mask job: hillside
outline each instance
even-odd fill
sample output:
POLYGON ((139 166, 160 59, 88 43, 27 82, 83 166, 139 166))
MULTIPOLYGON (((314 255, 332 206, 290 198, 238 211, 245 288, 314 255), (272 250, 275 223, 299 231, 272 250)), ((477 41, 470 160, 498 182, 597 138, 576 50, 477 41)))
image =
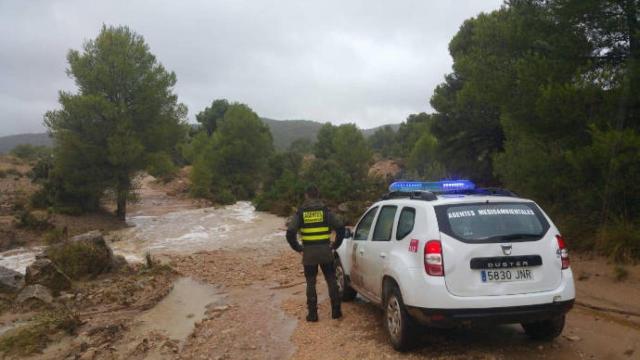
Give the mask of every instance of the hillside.
MULTIPOLYGON (((319 130, 324 123, 308 120, 277 120, 266 118, 261 118, 269 127, 273 136, 274 146, 280 150, 288 148, 291 143, 298 139, 308 139, 314 141, 319 130)), ((46 133, 33 133, 31 134, 22 134, 0 137, 0 154, 6 153, 13 149, 16 145, 25 144, 51 146, 53 142, 46 133)), ((380 127, 362 130, 365 136, 370 136, 380 127)), ((398 130, 399 124, 389 124, 394 130, 398 130)))
POLYGON ((47 133, 30 133, 28 134, 22 134, 6 136, 0 137, 0 154, 8 153, 11 150, 16 146, 22 144, 28 144, 40 146, 52 146, 52 140, 47 133))
MULTIPOLYGON (((296 140, 305 138, 314 141, 319 130, 322 127, 323 123, 309 120, 277 120, 266 118, 261 118, 270 128, 274 141, 274 146, 278 149, 287 149, 291 143, 296 140)), ((369 137, 377 130, 385 126, 391 126, 395 132, 399 128, 400 124, 389 124, 373 128, 362 130, 364 136, 369 137)))
POLYGON ((315 140, 317 133, 323 124, 319 122, 307 120, 277 120, 266 118, 261 118, 264 123, 268 125, 272 134, 274 142, 274 146, 278 149, 286 149, 294 140, 303 139, 315 140))

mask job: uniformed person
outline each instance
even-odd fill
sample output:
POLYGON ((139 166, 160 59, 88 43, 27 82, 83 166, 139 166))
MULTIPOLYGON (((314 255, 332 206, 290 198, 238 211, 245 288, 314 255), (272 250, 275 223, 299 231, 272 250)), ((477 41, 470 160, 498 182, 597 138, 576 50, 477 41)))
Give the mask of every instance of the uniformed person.
POLYGON ((333 262, 334 261, 332 249, 337 249, 343 241, 345 229, 343 224, 337 219, 319 199, 319 192, 316 186, 312 185, 306 189, 304 202, 289 222, 286 238, 293 250, 302 253, 302 260, 307 286, 306 292, 307 298, 308 314, 306 320, 312 322, 318 321, 317 306, 316 279, 319 265, 322 271, 327 284, 332 308, 332 318, 337 319, 342 316, 340 300, 333 262), (332 230, 336 232, 336 238, 333 245, 330 240, 332 230), (302 245, 297 241, 297 232, 300 232, 302 245))

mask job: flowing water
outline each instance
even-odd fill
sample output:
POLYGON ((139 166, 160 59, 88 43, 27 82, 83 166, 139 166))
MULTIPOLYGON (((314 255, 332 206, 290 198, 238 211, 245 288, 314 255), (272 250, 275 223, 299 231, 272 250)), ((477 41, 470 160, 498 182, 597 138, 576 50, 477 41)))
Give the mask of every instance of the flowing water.
POLYGON ((43 247, 33 247, 31 248, 18 248, 3 252, 0 253, 0 266, 2 266, 24 274, 27 266, 31 264, 35 259, 36 255, 42 251, 43 247))
POLYGON ((283 241, 284 235, 282 228, 284 223, 282 218, 266 213, 256 211, 250 202, 239 202, 233 205, 215 208, 214 207, 174 211, 158 215, 137 215, 129 217, 127 221, 132 227, 112 233, 110 237, 113 241, 111 245, 115 252, 124 256, 130 261, 141 261, 146 253, 174 253, 187 254, 202 250, 235 249, 248 246, 265 244, 274 241, 283 241))
MULTIPOLYGON (((169 212, 162 213, 164 204, 149 203, 138 209, 133 216, 127 217, 128 228, 113 232, 106 237, 112 241, 110 245, 116 254, 122 254, 129 262, 142 262, 147 251, 152 254, 169 253, 187 254, 202 250, 235 249, 247 246, 264 245, 274 241, 284 241, 284 222, 282 218, 267 213, 257 212, 250 202, 240 202, 228 206, 178 210, 171 204, 166 205, 169 212), (145 215, 147 206, 152 208, 148 212, 155 215, 145 215)), ((43 247, 19 248, 0 253, 0 266, 24 273, 27 266, 35 260, 35 256, 42 251, 43 247)))

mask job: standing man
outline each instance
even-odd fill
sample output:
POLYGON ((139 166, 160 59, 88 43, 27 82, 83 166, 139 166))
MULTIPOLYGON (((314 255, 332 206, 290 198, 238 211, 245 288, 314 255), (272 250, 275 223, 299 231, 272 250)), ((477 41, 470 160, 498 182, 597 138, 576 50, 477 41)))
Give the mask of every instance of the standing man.
POLYGON ((287 240, 292 249, 302 254, 302 260, 307 286, 306 292, 307 298, 308 314, 306 320, 310 322, 318 322, 317 305, 316 280, 319 265, 321 269, 328 286, 332 310, 332 318, 337 319, 342 316, 340 300, 333 262, 334 261, 332 249, 337 249, 343 241, 345 230, 344 226, 328 209, 319 199, 319 191, 315 185, 310 185, 305 192, 305 201, 290 221, 286 235, 287 240), (336 231, 336 240, 332 245, 330 239, 332 230, 336 231), (302 246, 297 239, 298 230, 301 234, 302 246))

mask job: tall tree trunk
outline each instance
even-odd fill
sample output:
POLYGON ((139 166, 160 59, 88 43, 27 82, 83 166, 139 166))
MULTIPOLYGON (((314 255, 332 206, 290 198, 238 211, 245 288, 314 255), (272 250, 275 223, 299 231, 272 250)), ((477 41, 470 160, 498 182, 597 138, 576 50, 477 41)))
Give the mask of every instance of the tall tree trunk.
POLYGON ((119 220, 126 220, 126 211, 127 199, 129 191, 130 186, 128 177, 125 179, 120 179, 117 189, 117 207, 116 214, 119 220))

